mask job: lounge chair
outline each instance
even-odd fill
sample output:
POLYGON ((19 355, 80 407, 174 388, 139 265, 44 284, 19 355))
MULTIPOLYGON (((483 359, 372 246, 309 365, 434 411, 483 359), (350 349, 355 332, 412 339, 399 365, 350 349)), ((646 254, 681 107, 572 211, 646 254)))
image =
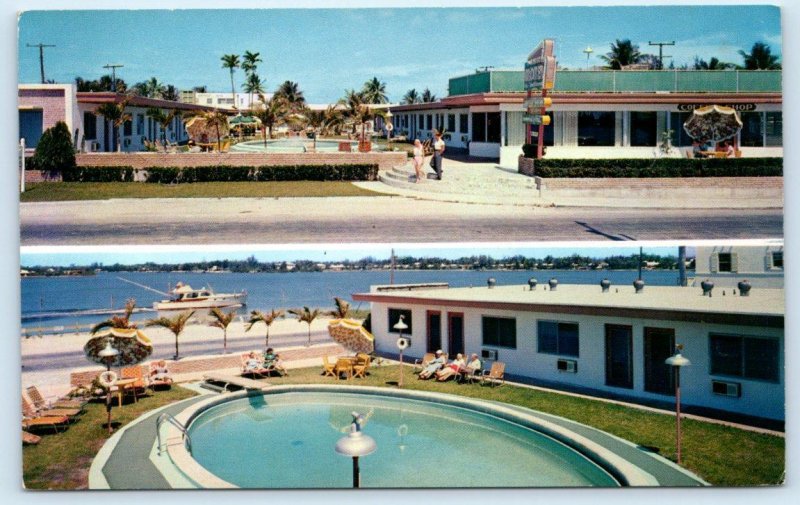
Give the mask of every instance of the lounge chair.
POLYGON ((271 376, 273 372, 277 373, 281 376, 288 375, 288 371, 286 369, 281 363, 279 359, 276 354, 276 358, 270 361, 265 361, 264 366, 265 374, 271 376))
POLYGON ((359 377, 364 378, 366 377, 366 373, 369 367, 371 360, 370 356, 366 354, 358 354, 356 363, 353 366, 353 377, 359 377))
POLYGON ((504 375, 505 363, 501 362, 494 362, 489 370, 484 372, 481 378, 481 382, 482 386, 486 381, 493 387, 496 383, 501 385, 504 384, 504 375))
POLYGON ((163 366, 161 366, 161 362, 165 360, 151 361, 149 367, 148 386, 153 390, 163 390, 170 389, 173 381, 165 362, 163 366))
POLYGON ((41 441, 41 437, 30 433, 26 431, 22 430, 22 439, 23 445, 36 445, 41 441))
POLYGON ((39 416, 30 410, 30 405, 25 401, 23 396, 22 409, 22 429, 29 432, 50 430, 56 432, 60 429, 65 430, 68 426, 71 420, 68 416, 63 415, 57 416, 39 416))
POLYGON ((134 402, 138 401, 138 397, 145 394, 148 384, 147 380, 144 376, 143 370, 141 366, 138 365, 124 368, 121 371, 120 379, 134 379, 134 381, 130 384, 123 386, 123 394, 130 392, 134 395, 134 402))
POLYGON ((323 356, 323 376, 327 376, 336 377, 335 368, 336 370, 336 363, 331 363, 327 355, 323 356))
POLYGON ((418 373, 425 369, 430 361, 434 359, 435 357, 434 353, 426 353, 422 359, 415 360, 414 365, 414 373, 418 373))
POLYGON ((59 417, 63 416, 69 418, 69 420, 73 420, 82 413, 81 409, 66 409, 62 408, 56 409, 37 409, 30 404, 25 398, 23 394, 21 398, 23 415, 29 417, 43 417, 52 416, 59 417))
POLYGON ((59 399, 53 402, 47 402, 41 394, 36 386, 32 385, 25 389, 29 398, 37 409, 58 408, 83 410, 87 402, 85 400, 69 399, 59 399))
POLYGON ((263 357, 261 353, 257 351, 250 351, 241 354, 240 358, 241 364, 241 376, 257 376, 262 378, 270 373, 268 369, 263 366, 263 357), (250 357, 251 352, 253 354, 255 359, 260 363, 257 367, 248 366, 248 362, 251 358, 250 357))

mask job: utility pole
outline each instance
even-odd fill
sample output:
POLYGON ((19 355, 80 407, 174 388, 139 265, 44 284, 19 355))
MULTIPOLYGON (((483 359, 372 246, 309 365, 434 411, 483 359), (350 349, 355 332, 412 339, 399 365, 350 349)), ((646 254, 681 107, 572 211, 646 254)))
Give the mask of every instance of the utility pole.
POLYGON ((26 44, 27 47, 39 47, 40 70, 41 78, 41 83, 44 84, 46 83, 45 76, 43 58, 43 49, 46 47, 57 47, 54 45, 52 45, 40 43, 38 44, 26 44))
POLYGON ((116 79, 115 72, 116 68, 120 68, 125 66, 121 64, 107 64, 102 67, 107 69, 110 68, 112 72, 112 91, 116 93, 116 79))
POLYGON ((592 46, 586 46, 588 47, 581 52, 585 53, 587 58, 586 65, 587 71, 589 68, 589 60, 591 53, 595 52, 593 51, 595 50, 590 47, 592 46))
POLYGON ((650 46, 659 46, 659 70, 663 68, 663 46, 674 46, 676 41, 666 42, 653 42, 649 41, 648 44, 650 46))

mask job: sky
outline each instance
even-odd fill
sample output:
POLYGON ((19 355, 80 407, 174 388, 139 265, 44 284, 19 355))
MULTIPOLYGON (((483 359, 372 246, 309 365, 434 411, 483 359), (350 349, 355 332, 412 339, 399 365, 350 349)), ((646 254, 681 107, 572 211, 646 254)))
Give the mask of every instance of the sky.
MULTIPOLYGON (((695 55, 707 60, 713 56, 727 62, 741 63, 740 48, 749 51, 755 41, 765 41, 776 55, 782 55, 780 8, 766 5, 733 6, 511 7, 426 7, 418 5, 411 8, 158 10, 33 10, 20 14, 18 29, 19 81, 28 83, 40 81, 39 50, 26 44, 55 44, 45 50, 45 77, 60 82, 73 82, 76 76, 94 80, 109 71, 102 66, 122 63, 116 74, 130 85, 153 77, 182 89, 205 84, 212 91, 231 91, 229 71, 221 67, 221 55, 259 52, 263 60, 257 71, 270 92, 286 79, 297 82, 309 103, 331 103, 343 96, 345 89, 357 89, 374 76, 385 83, 390 102, 398 102, 411 87, 420 91, 427 87, 438 97, 446 96, 448 78, 473 73, 478 67, 491 66, 500 69, 521 69, 527 56, 543 38, 554 38, 558 64, 571 69, 587 67, 586 46, 593 48, 588 64, 597 66, 613 41, 628 38, 644 52, 657 54, 658 48, 648 46, 649 42, 676 42, 664 48, 665 63, 692 64, 695 55)), ((244 75, 240 69, 233 76, 239 92, 244 75)))
MULTIPOLYGON (((590 247, 584 245, 512 244, 494 244, 484 246, 473 244, 398 244, 394 245, 378 244, 328 244, 320 246, 296 245, 257 246, 250 245, 232 246, 225 245, 195 247, 177 246, 128 246, 121 250, 117 247, 21 247, 21 267, 48 266, 86 266, 95 263, 110 265, 117 263, 124 264, 137 264, 151 262, 172 264, 186 262, 224 260, 243 260, 251 256, 262 262, 304 260, 331 262, 347 260, 357 260, 370 256, 379 260, 389 258, 393 249, 396 256, 435 257, 454 259, 476 255, 488 255, 498 259, 518 255, 541 258, 547 256, 562 257, 574 254, 596 258, 618 255, 638 254, 640 246, 590 247)), ((643 247, 644 253, 678 256, 678 246, 648 245, 643 247)), ((686 252, 689 257, 694 256, 694 248, 690 247, 686 252)))

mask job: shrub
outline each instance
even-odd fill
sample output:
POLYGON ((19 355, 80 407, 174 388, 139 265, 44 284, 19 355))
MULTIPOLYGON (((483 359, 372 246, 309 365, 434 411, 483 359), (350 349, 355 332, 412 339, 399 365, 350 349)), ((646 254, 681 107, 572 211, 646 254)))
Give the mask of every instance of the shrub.
POLYGON ((646 178, 669 177, 743 177, 766 176, 782 176, 783 168, 783 158, 692 159, 674 158, 661 158, 659 159, 545 159, 537 160, 535 175, 545 178, 646 178))
POLYGON ((44 131, 36 147, 35 152, 31 161, 34 167, 39 170, 52 171, 60 170, 67 171, 75 167, 75 151, 72 142, 71 134, 67 125, 63 122, 59 121, 52 127, 44 131))
POLYGON ((536 158, 538 145, 536 144, 527 143, 522 145, 523 156, 527 158, 536 158))
POLYGON ((134 168, 129 166, 115 167, 105 167, 83 166, 68 170, 62 171, 62 180, 65 182, 132 182, 134 179, 134 168))

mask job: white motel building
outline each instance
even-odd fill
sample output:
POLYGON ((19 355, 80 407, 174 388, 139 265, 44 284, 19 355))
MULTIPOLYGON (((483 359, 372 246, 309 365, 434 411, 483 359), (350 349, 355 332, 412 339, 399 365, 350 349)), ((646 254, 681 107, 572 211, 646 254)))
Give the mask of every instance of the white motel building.
MULTIPOLYGON (((690 146, 692 141, 681 128, 695 108, 711 104, 732 106, 738 110, 743 127, 736 140, 743 156, 782 156, 782 108, 781 71, 611 70, 558 70, 552 92, 551 125, 544 128, 548 158, 611 158, 652 157, 664 131, 673 130, 672 145, 680 148, 690 146)), ((497 159, 501 165, 515 167, 525 139, 525 126, 523 122, 524 78, 522 70, 489 70, 449 79, 448 96, 436 102, 391 107, 396 134, 423 140, 431 137, 433 129, 444 129, 446 146, 468 152, 470 156, 497 159)), ((679 148, 674 155, 683 155, 679 148)))
POLYGON ((411 344, 404 352, 408 360, 440 348, 453 357, 457 352, 477 353, 484 358, 484 370, 494 360, 506 363, 506 374, 547 386, 646 403, 674 403, 674 376, 664 361, 674 353, 676 343, 684 346, 682 354, 692 362, 681 371, 682 404, 699 412, 719 412, 780 422, 784 421, 784 290, 753 287, 747 297, 728 287, 715 287, 707 297, 699 287, 646 286, 637 293, 632 285, 613 285, 605 292, 600 285, 558 285, 555 289, 542 282, 532 290, 529 285, 487 286, 451 289, 445 284, 395 285, 373 286, 369 293, 354 294, 352 299, 371 303, 371 326, 378 354, 397 355, 398 332, 393 327, 403 314, 411 344))

